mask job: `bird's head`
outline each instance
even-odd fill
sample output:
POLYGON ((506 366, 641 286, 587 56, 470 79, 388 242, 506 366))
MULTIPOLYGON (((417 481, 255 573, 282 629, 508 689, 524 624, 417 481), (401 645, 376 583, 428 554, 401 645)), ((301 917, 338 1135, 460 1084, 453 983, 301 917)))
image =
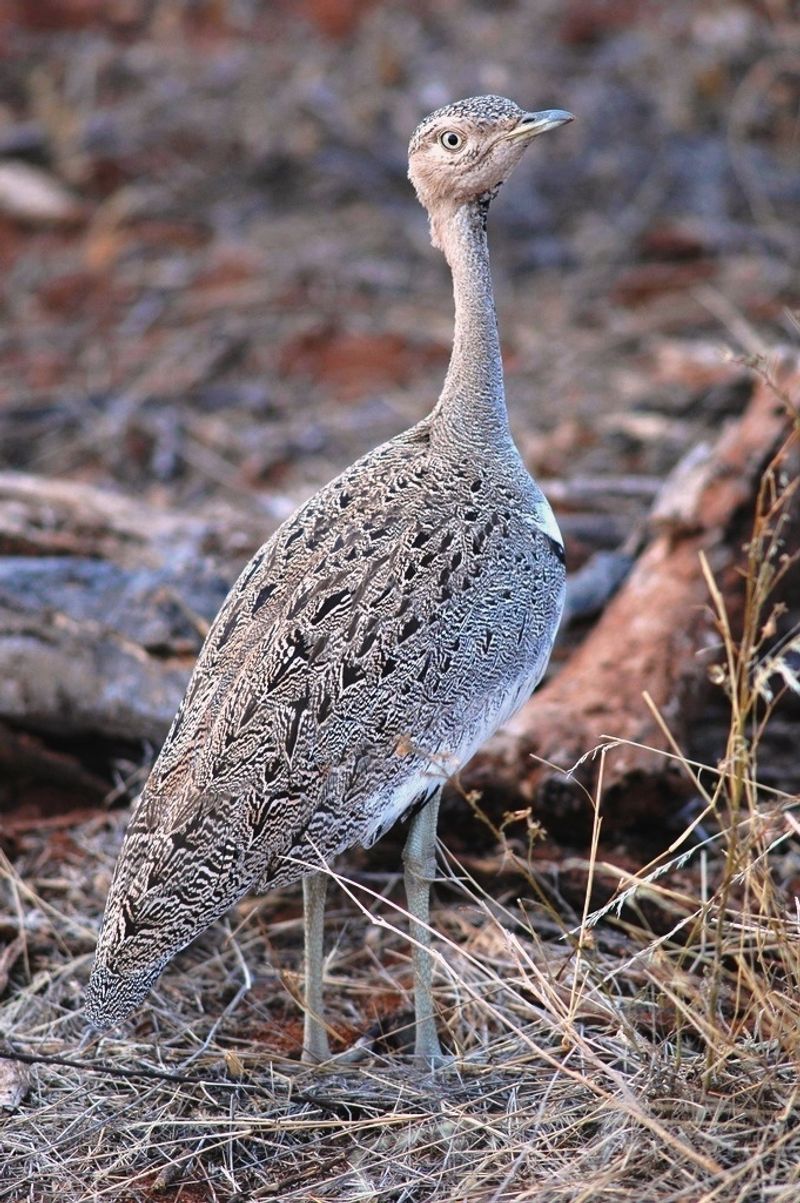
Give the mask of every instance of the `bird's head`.
POLYGON ((442 246, 442 226, 455 212, 466 205, 487 205, 515 168, 527 146, 538 135, 572 120, 572 114, 562 110, 527 112, 509 99, 490 95, 465 99, 439 109, 423 120, 414 132, 409 145, 409 177, 420 201, 430 215, 432 239, 435 246, 442 246))

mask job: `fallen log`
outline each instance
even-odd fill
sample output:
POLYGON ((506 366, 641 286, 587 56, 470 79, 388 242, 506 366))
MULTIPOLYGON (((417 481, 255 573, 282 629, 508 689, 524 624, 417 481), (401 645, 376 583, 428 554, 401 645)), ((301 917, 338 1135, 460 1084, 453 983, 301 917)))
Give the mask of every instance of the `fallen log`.
MULTIPOLYGON (((10 473, 0 474, 0 763, 3 779, 60 781, 91 790, 120 744, 159 747, 181 697, 205 633, 238 570, 276 524, 268 513, 218 509, 202 516, 169 512, 87 485, 10 473)), ((643 544, 650 540, 623 589, 561 671, 467 769, 463 780, 518 803, 545 794, 574 809, 585 805, 579 783, 591 782, 592 765, 574 777, 537 765, 535 754, 568 768, 608 733, 660 747, 664 742, 640 696, 646 687, 679 737, 696 711, 705 678, 705 663, 696 655, 713 637, 705 609, 706 593, 699 570, 698 551, 704 548, 718 571, 733 562, 732 517, 750 500, 762 466, 784 429, 779 407, 765 385, 759 385, 745 415, 725 431, 715 447, 695 450, 670 477, 655 504, 646 536, 629 539, 621 553, 597 556, 569 581, 569 617, 582 617, 603 607, 643 544)), ((664 787, 663 761, 656 772, 646 754, 626 746, 615 751, 606 764, 606 782, 610 787, 641 774, 664 787)))
MULTIPOLYGON (((68 752, 63 742, 48 751, 46 739, 160 745, 179 704, 204 635, 239 570, 276 524, 272 515, 219 509, 203 517, 167 511, 92 486, 14 473, 0 473, 0 765, 7 776, 16 764, 28 779, 37 761, 48 781, 60 773, 81 780, 77 764, 67 773, 68 752)), ((578 576, 573 612, 583 615, 600 610, 629 565, 625 558, 604 552, 578 576)))
POLYGON ((221 506, 200 516, 183 512, 170 512, 133 498, 82 483, 48 478, 20 472, 0 472, 0 556, 71 556, 107 560, 126 568, 149 567, 172 564, 180 567, 184 560, 213 558, 221 569, 231 563, 241 563, 275 526, 274 518, 254 512, 248 519, 221 506))
MULTIPOLYGON (((590 797, 596 797, 600 761, 589 753, 611 739, 627 741, 608 747, 603 757, 602 782, 606 823, 624 817, 625 826, 668 808, 675 811, 691 790, 675 762, 658 753, 668 751, 669 741, 644 696, 646 690, 679 746, 686 747, 692 723, 700 718, 709 695, 708 670, 718 647, 700 555, 702 551, 733 607, 743 581, 737 570, 762 472, 789 432, 786 409, 766 380, 758 378, 743 416, 726 426, 713 446, 693 448, 670 475, 656 500, 649 519, 649 541, 627 579, 585 639, 560 670, 484 748, 461 775, 461 787, 480 791, 513 808, 536 802, 537 812, 554 832, 591 823, 590 797)), ((800 367, 785 362, 777 373, 783 393, 798 391, 800 367)))
POLYGON ((65 737, 78 736, 160 744, 178 705, 206 631, 239 568, 275 524, 267 516, 242 522, 241 514, 223 511, 209 517, 173 514, 82 484, 9 473, 0 474, 0 719, 7 723, 2 760, 13 761, 13 728, 65 737))

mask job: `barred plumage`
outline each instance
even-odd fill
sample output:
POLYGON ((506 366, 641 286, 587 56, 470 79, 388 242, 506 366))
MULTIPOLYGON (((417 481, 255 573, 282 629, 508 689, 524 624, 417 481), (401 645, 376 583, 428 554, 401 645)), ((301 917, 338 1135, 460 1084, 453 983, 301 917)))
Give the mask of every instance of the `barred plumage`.
MULTIPOLYGON (((508 430, 484 228, 488 196, 513 168, 528 137, 570 118, 565 113, 527 115, 510 101, 490 96, 459 102, 425 119, 412 138, 410 175, 453 271, 456 300, 455 349, 442 395, 431 415, 354 464, 300 508, 254 556, 229 594, 206 639, 182 704, 130 822, 111 887, 87 999, 87 1015, 100 1028, 122 1020, 140 1003, 169 959, 251 889, 287 884, 319 868, 352 844, 370 844, 399 818, 435 797, 444 782, 527 697, 545 670, 563 604, 563 547, 547 501, 524 467, 508 430), (443 129, 462 139, 460 160, 441 143, 443 129)), ((423 948, 418 995, 418 1053, 430 1061, 438 1056, 423 948)), ((407 870, 420 881, 430 869, 432 835, 408 860, 407 870)), ((428 900, 410 880, 409 903, 421 943, 428 900)), ((326 1052, 324 1032, 310 1019, 306 1042, 317 1056, 326 1052)))

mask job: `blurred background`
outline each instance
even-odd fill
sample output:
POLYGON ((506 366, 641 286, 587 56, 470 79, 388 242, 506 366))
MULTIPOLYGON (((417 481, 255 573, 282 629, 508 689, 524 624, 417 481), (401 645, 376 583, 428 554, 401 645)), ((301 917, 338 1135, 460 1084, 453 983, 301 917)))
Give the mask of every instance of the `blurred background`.
MULTIPOLYGON (((617 655, 596 656, 611 704, 649 716, 640 694, 656 678, 676 746, 716 774, 710 818, 690 778, 657 752, 648 791, 637 778, 600 819, 562 774, 547 807, 526 788, 532 755, 497 756, 482 780, 464 777, 464 797, 445 798, 435 928, 449 937, 436 1001, 456 1049, 479 1054, 462 1074, 363 1073, 364 1094, 283 1076, 303 1039, 296 998, 301 963, 298 893, 248 900, 176 962, 126 1035, 104 1037, 101 1059, 116 1066, 88 1078, 74 1059, 85 981, 127 813, 172 718, 209 623, 244 561, 294 507, 360 454, 421 418, 434 406, 453 335, 450 278, 406 177, 406 145, 417 122, 435 107, 475 93, 502 93, 528 108, 568 108, 577 120, 535 143, 491 209, 490 234, 511 424, 528 467, 541 479, 579 571, 594 553, 632 546, 635 555, 653 533, 645 523, 668 478, 674 486, 648 550, 674 540, 697 577, 698 546, 720 550, 735 624, 742 616, 742 546, 751 536, 754 489, 776 437, 772 393, 761 387, 760 423, 740 422, 759 372, 785 346, 797 347, 800 302, 800 21, 795 0, 0 0, 0 1027, 16 1048, 70 1055, 38 1067, 30 1083, 16 1061, 0 1061, 5 1199, 798 1198, 796 824, 789 797, 764 790, 800 791, 800 583, 783 579, 785 610, 753 625, 782 656, 781 697, 766 734, 732 721, 724 671, 711 684, 702 652, 719 650, 704 586, 637 604, 639 658, 631 665, 631 623, 618 623, 617 655), (618 917, 623 882, 732 819, 691 863, 654 881, 618 917), (744 482, 723 516, 698 493, 685 457, 709 464, 713 485, 744 482), (739 431, 738 461, 701 458, 731 428, 739 431), (614 916, 579 929, 585 911, 616 899, 614 916)), ((332 964, 327 1003, 339 1046, 404 1051, 410 1015, 408 945, 391 895, 396 893, 402 830, 343 859, 349 881, 328 910, 332 964)), ((551 690, 558 690, 600 626, 573 625, 556 651, 551 690)), ((591 671, 555 716, 580 741, 591 671)), ((796 507, 773 525, 800 547, 796 507)), ((545 730, 543 756, 565 768, 568 759, 545 730)))
MULTIPOLYGON (((448 276, 405 177, 407 140, 419 119, 434 107, 464 95, 499 91, 529 108, 568 107, 578 118, 572 126, 538 143, 492 211, 492 251, 513 425, 530 468, 553 482, 560 511, 581 509, 581 477, 637 475, 640 483, 609 499, 594 485, 595 537, 613 544, 685 447, 742 402, 720 345, 747 351, 795 337, 787 310, 797 305, 800 201, 800 29, 790 1, 649 3, 638 0, 509 0, 486 5, 457 0, 397 4, 365 0, 6 0, 0 9, 0 297, 0 454, 2 466, 116 487, 159 504, 198 508, 217 501, 263 515, 266 530, 343 464, 428 411, 438 394, 449 351, 452 311, 448 276)), ((578 522, 572 559, 582 557, 578 522)))
MULTIPOLYGON (((800 188, 800 25, 789 1, 504 0, 499 3, 343 0, 5 0, 0 9, 0 468, 101 488, 147 505, 142 522, 170 512, 212 523, 199 542, 168 542, 143 602, 139 561, 131 578, 101 563, 106 553, 80 526, 69 548, 58 540, 64 513, 44 502, 32 518, 7 480, 2 517, 10 594, 4 593, 0 760, 26 774, 54 776, 61 805, 65 754, 93 770, 74 782, 78 797, 102 796, 113 774, 94 736, 126 741, 121 776, 134 778, 164 734, 209 621, 246 557, 300 501, 361 453, 420 418, 436 402, 453 332, 450 280, 406 177, 406 146, 416 124, 429 110, 461 96, 499 91, 529 108, 566 107, 576 122, 537 143, 492 209, 491 242, 512 424, 524 457, 553 500, 575 570, 594 552, 618 547, 644 519, 670 468, 744 408, 752 386, 738 357, 797 343, 800 188), (20 625, 46 642, 57 615, 61 661, 18 659, 20 625), (45 573, 18 557, 82 555, 45 573), (132 641, 148 651, 117 662, 132 641), (64 678, 80 654, 84 677, 64 678), (96 683, 90 659, 108 658, 96 683)), ((702 731, 697 756, 716 759, 728 728, 723 706, 702 731)), ((0 797, 13 807, 25 796, 13 788, 0 797)), ((797 760, 788 734, 783 764, 797 760)))

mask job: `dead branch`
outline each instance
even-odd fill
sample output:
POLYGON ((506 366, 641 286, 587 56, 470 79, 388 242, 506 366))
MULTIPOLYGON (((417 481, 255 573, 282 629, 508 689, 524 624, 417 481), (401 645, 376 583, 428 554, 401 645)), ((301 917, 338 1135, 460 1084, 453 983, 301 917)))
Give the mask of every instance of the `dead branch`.
MULTIPOLYGON (((89 486, 9 473, 0 478, 0 720, 38 732, 160 742, 178 704, 207 627, 246 556, 269 532, 270 520, 243 522, 241 515, 221 511, 212 518, 173 514, 89 486)), ((0 739, 0 761, 21 754, 21 744, 8 733, 0 739)))
MULTIPOLYGON (((734 601, 742 580, 735 570, 745 532, 740 519, 751 508, 762 471, 787 433, 786 409, 767 382, 759 378, 743 417, 724 428, 715 446, 695 448, 670 474, 653 507, 649 521, 650 540, 627 580, 585 640, 554 679, 545 685, 473 761, 463 775, 464 786, 489 790, 516 804, 535 799, 563 819, 586 811, 586 791, 595 789, 599 761, 585 755, 611 737, 629 742, 608 749, 603 769, 603 793, 624 805, 627 819, 648 811, 659 798, 675 807, 677 766, 649 749, 668 751, 668 740, 642 695, 647 691, 678 744, 682 747, 707 695, 708 670, 719 640, 712 624, 699 553, 703 551, 728 598, 734 601)), ((778 371, 783 391, 800 383, 797 363, 778 371)))

